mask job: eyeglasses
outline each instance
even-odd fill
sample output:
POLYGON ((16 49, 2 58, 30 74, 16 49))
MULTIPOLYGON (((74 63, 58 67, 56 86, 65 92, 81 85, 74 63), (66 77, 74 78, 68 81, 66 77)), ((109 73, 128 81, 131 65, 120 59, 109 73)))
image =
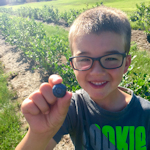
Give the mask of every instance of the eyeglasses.
POLYGON ((94 58, 86 56, 80 56, 70 57, 69 60, 72 64, 73 68, 74 69, 80 71, 84 71, 89 70, 92 66, 94 62, 95 61, 97 60, 103 68, 108 69, 115 69, 121 67, 123 63, 125 57, 127 56, 126 53, 115 53, 106 55, 96 58, 94 58))

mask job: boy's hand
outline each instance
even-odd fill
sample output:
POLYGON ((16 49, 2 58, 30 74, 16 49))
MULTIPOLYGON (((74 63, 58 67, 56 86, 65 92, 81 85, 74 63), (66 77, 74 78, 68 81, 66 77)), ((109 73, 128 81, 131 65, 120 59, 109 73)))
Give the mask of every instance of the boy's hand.
POLYGON ((65 119, 70 103, 70 101, 72 94, 71 92, 66 92, 66 95, 62 98, 57 98, 53 95, 52 88, 55 84, 58 84, 62 82, 62 78, 60 76, 56 75, 51 75, 49 78, 49 83, 44 83, 40 86, 39 90, 33 93, 22 103, 22 107, 21 108, 24 115, 26 119, 30 126, 30 131, 37 134, 41 134, 46 133, 46 134, 50 133, 51 134, 55 134, 59 129, 62 125, 65 119))

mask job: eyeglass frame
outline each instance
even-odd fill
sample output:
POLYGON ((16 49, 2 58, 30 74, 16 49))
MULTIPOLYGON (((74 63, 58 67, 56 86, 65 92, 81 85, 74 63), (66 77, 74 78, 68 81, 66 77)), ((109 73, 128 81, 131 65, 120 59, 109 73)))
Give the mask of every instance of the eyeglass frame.
POLYGON ((124 58, 128 56, 126 53, 111 53, 112 54, 108 54, 100 57, 92 58, 94 57, 84 56, 73 56, 69 58, 69 60, 71 63, 74 70, 82 71, 86 71, 92 68, 93 64, 95 60, 99 61, 99 62, 102 67, 102 68, 107 69, 113 69, 120 68, 123 64, 124 58), (111 68, 107 68, 103 66, 100 60, 101 58, 106 56, 113 55, 115 54, 119 54, 120 55, 121 54, 123 57, 121 65, 119 67, 111 68), (75 69, 72 61, 73 58, 78 58, 79 57, 84 57, 92 59, 92 62, 91 67, 85 70, 75 69))

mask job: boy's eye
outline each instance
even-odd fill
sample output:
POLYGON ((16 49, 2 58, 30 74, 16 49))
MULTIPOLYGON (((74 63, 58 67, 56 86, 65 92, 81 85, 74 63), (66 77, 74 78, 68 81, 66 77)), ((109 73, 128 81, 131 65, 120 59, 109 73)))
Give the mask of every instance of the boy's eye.
POLYGON ((88 58, 82 58, 77 61, 81 62, 89 62, 91 60, 88 58))
POLYGON ((117 61, 119 59, 111 57, 110 57, 105 59, 107 61, 117 61))

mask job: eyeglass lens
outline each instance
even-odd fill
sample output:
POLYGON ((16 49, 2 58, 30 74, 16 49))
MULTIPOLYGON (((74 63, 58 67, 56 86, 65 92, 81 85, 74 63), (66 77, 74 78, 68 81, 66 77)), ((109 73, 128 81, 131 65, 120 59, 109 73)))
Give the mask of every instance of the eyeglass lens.
MULTIPOLYGON (((103 68, 107 68, 111 69, 112 68, 116 68, 121 66, 123 60, 123 56, 120 54, 111 54, 113 55, 109 55, 101 57, 100 60, 99 60, 103 68)), ((72 59, 73 65, 75 69, 82 70, 86 70, 92 67, 93 61, 91 58, 83 56, 84 57, 76 57, 72 59)))

